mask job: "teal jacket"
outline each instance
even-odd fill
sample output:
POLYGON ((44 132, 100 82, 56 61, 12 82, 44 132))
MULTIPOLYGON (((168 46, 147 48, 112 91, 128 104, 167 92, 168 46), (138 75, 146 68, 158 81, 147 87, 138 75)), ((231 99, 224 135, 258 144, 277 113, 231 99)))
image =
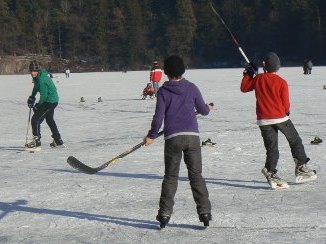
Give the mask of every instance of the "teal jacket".
POLYGON ((39 91, 40 95, 40 98, 38 104, 36 104, 36 108, 37 107, 45 103, 58 103, 59 99, 56 87, 53 82, 51 78, 49 77, 48 72, 44 69, 42 69, 34 79, 33 77, 34 85, 31 97, 32 95, 34 98, 39 91))

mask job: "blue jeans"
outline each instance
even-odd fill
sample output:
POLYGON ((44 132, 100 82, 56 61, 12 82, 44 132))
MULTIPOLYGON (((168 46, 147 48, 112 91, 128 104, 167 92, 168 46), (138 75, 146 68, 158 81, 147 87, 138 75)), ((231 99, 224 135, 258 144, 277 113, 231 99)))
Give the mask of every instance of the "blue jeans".
POLYGON ((159 88, 159 82, 153 82, 153 84, 155 96, 157 96, 157 92, 159 88))

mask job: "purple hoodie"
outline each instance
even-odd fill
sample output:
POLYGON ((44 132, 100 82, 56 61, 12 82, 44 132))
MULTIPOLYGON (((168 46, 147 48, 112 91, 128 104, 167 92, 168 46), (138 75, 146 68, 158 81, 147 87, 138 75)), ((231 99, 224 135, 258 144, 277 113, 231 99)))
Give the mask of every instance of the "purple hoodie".
POLYGON ((204 101, 200 91, 196 85, 183 78, 178 81, 166 81, 158 90, 156 107, 150 129, 147 136, 152 139, 156 138, 164 119, 164 132, 165 140, 176 135, 185 134, 199 134, 198 125, 196 116, 196 112, 203 115, 208 115, 210 110, 204 101))

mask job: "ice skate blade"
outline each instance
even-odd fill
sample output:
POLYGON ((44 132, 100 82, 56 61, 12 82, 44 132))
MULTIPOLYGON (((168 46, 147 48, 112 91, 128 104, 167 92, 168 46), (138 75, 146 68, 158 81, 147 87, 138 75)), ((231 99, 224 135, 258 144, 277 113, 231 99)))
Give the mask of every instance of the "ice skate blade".
POLYGON ((286 183, 280 184, 274 183, 270 183, 271 188, 274 189, 288 189, 289 187, 290 186, 286 183))
POLYGON ((25 147, 24 150, 26 151, 33 152, 37 151, 41 151, 41 147, 31 148, 25 147))
POLYGON ((61 149, 66 148, 68 147, 64 144, 61 145, 51 146, 49 146, 53 149, 61 149))
POLYGON ((216 147, 216 145, 214 144, 204 144, 206 145, 202 145, 202 147, 216 147))
POLYGON ((164 229, 165 228, 167 224, 160 224, 160 229, 164 229))
POLYGON ((303 183, 313 181, 317 179, 317 175, 316 174, 314 175, 309 177, 299 176, 296 177, 296 183, 303 183))

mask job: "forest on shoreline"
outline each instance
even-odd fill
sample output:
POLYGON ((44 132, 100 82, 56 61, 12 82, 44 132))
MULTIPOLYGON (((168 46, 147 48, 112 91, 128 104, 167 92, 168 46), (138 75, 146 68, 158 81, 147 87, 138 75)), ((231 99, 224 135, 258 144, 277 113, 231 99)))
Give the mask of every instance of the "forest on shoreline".
MULTIPOLYGON (((121 70, 136 70, 147 69, 155 58, 161 62, 165 57, 171 54, 177 54, 182 56, 189 67, 198 68, 239 67, 244 61, 236 46, 220 21, 212 11, 209 0, 120 0, 0 0, 0 56, 48 56, 61 62, 65 66, 88 66, 100 71, 121 70)), ((278 53, 284 65, 301 65, 304 59, 311 59, 316 65, 326 65, 326 51, 325 47, 326 39, 326 1, 315 0, 213 0, 214 6, 239 42, 250 60, 258 61, 267 51, 274 51, 278 53)))

